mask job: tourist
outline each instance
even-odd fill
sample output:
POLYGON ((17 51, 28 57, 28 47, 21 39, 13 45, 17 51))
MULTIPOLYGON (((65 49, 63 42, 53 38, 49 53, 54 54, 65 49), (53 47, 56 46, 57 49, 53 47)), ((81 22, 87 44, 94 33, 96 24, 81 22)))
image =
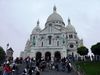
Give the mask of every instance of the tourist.
POLYGON ((11 75, 12 71, 11 66, 10 68, 9 63, 5 64, 4 63, 3 70, 3 75, 11 75))
POLYGON ((34 73, 33 67, 30 67, 28 73, 30 75, 32 75, 33 71, 34 73))
POLYGON ((59 71, 59 66, 57 62, 55 65, 56 72, 57 71, 59 71))
POLYGON ((52 65, 52 70, 56 69, 55 68, 55 65, 53 63, 52 65))
POLYGON ((13 75, 17 74, 15 75, 17 75, 19 71, 18 67, 16 63, 13 63, 12 68, 13 75))
POLYGON ((68 72, 71 72, 72 66, 70 62, 67 63, 67 68, 68 72))
POLYGON ((3 68, 1 64, 0 65, 0 75, 2 75, 2 72, 3 68))
POLYGON ((25 68, 22 74, 23 75, 27 75, 28 73, 28 72, 27 68, 25 68))
POLYGON ((65 71, 66 67, 66 63, 64 62, 61 63, 62 71, 65 71))
POLYGON ((36 75, 40 75, 40 71, 38 67, 36 65, 36 70, 35 68, 36 72, 36 75))

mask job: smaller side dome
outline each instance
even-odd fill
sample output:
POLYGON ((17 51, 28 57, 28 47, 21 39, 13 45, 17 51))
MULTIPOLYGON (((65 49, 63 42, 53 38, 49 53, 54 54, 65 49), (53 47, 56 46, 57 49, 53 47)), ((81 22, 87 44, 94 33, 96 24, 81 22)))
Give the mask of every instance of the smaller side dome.
POLYGON ((35 34, 41 31, 41 28, 39 26, 39 19, 37 22, 37 26, 33 29, 32 34, 35 34))
POLYGON ((67 32, 76 32, 75 28, 71 25, 70 19, 68 17, 68 25, 66 26, 67 32))

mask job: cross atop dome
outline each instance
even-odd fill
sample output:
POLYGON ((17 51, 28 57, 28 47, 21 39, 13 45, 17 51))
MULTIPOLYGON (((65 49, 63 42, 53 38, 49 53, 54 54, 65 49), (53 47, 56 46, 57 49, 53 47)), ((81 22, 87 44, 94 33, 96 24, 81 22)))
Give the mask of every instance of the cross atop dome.
POLYGON ((56 12, 56 8, 57 9, 55 5, 54 4, 53 11, 54 12, 56 12))
POLYGON ((37 25, 38 27, 39 25, 39 20, 38 18, 37 25))
POLYGON ((71 24, 70 19, 68 16, 68 24, 71 24))

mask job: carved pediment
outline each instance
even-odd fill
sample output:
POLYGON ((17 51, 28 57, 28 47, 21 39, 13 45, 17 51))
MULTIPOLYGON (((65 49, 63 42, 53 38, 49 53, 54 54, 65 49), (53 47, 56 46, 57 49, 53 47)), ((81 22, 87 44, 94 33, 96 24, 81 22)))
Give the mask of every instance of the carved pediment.
POLYGON ((53 33, 61 33, 61 31, 53 26, 49 26, 45 28, 40 32, 40 34, 44 34, 53 33))

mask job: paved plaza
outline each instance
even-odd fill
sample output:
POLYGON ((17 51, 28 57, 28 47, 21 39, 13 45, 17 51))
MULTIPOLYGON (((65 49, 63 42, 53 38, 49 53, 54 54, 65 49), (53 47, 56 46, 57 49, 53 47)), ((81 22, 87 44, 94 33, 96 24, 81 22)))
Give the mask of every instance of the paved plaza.
POLYGON ((69 72, 71 73, 66 72, 56 71, 44 71, 46 72, 41 72, 41 75, 78 75, 74 72, 69 72))
MULTIPOLYGON (((58 71, 44 71, 39 73, 41 74, 39 75, 78 75, 73 71, 69 73, 65 71, 66 72, 58 71)), ((18 75, 23 75, 21 73, 18 75)), ((32 74, 35 75, 35 73, 32 74)))
MULTIPOLYGON (((46 69, 45 71, 41 72, 40 71, 40 75, 77 75, 77 73, 73 70, 69 73, 66 71, 63 72, 63 71, 49 70, 46 69)), ((18 75, 22 75, 22 71, 23 71, 25 66, 24 65, 20 65, 19 72, 20 70, 20 74, 18 75)), ((32 74, 35 75, 35 73, 32 74)))
MULTIPOLYGON (((40 61, 42 62, 36 61, 36 62, 33 60, 29 58, 27 58, 24 60, 21 59, 21 57, 19 61, 17 57, 14 61, 15 61, 15 63, 11 63, 11 64, 6 62, 4 68, 3 73, 6 72, 8 72, 7 68, 8 69, 9 67, 9 73, 12 73, 9 75, 37 75, 38 72, 40 72, 40 75, 77 75, 77 73, 75 71, 73 64, 71 64, 67 59, 67 63, 66 61, 65 63, 63 58, 62 61, 49 62, 42 60, 40 61)), ((1 73, 0 75, 2 75, 1 73)))

